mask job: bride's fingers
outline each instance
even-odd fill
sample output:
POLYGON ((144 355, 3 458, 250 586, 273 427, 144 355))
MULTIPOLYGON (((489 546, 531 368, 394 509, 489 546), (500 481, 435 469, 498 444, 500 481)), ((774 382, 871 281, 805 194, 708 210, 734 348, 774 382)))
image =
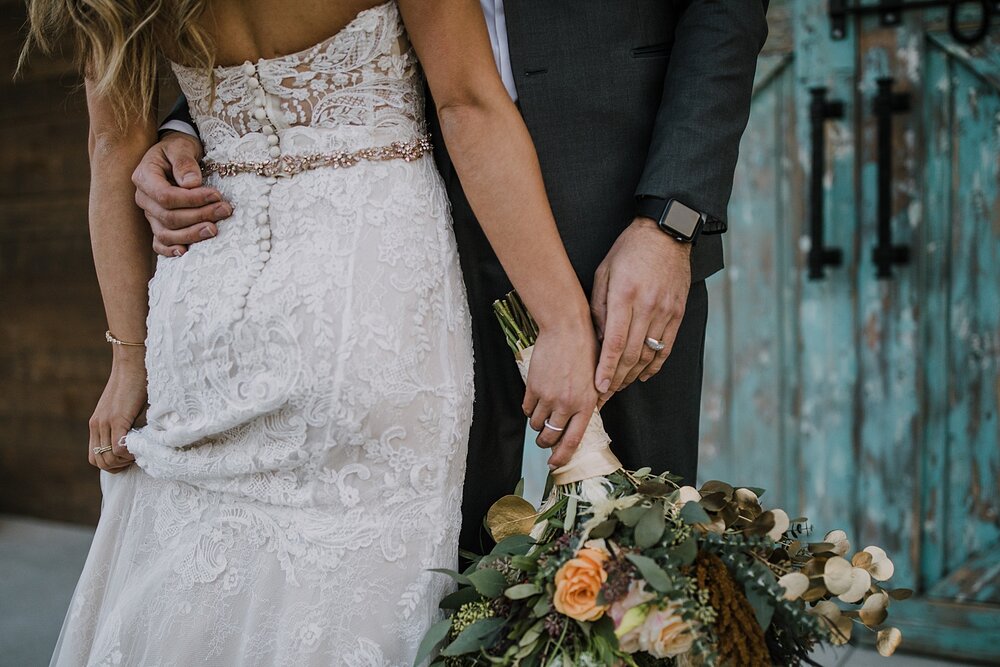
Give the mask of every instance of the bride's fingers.
POLYGON ((549 467, 560 467, 568 463, 579 447, 591 416, 583 413, 576 413, 566 426, 548 461, 549 467))
POLYGON ((559 413, 553 413, 544 418, 542 424, 542 428, 536 440, 536 444, 542 448, 550 448, 555 446, 563 436, 565 427, 569 420, 569 416, 559 413))
POLYGON ((183 255, 187 251, 187 247, 182 245, 165 245, 155 238, 154 237, 152 244, 153 251, 159 255, 167 257, 178 257, 183 255))

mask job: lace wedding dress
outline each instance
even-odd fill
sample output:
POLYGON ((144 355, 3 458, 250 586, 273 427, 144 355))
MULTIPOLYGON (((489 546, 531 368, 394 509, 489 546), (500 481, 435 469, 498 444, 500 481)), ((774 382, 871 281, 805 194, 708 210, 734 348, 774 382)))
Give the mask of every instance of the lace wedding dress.
POLYGON ((472 359, 470 325, 445 192, 424 140, 422 79, 393 1, 362 12, 341 32, 304 52, 206 72, 174 65, 206 147, 208 182, 234 204, 234 215, 219 225, 219 236, 191 246, 183 258, 160 258, 149 286, 147 357, 149 388, 148 426, 128 432, 126 443, 139 464, 118 476, 102 473, 103 505, 100 523, 52 660, 52 665, 161 667, 283 665, 409 666, 450 580, 428 568, 455 567, 472 392, 472 359))

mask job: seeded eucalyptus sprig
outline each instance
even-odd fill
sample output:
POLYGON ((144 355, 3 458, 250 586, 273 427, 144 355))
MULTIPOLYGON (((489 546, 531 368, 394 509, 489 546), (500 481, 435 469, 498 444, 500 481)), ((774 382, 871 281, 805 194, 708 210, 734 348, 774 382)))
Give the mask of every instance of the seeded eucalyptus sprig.
POLYGON ((522 351, 535 344, 538 334, 538 326, 529 313, 518 295, 515 291, 511 291, 505 297, 494 302, 493 306, 496 315, 504 332, 508 344, 514 353, 519 356, 522 351))

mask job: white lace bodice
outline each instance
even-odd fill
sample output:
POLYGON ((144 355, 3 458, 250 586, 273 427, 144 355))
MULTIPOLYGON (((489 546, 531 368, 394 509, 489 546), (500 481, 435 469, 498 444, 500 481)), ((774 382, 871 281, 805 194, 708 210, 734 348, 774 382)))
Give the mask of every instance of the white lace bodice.
POLYGON ((267 159, 270 147, 263 131, 266 126, 277 128, 283 153, 326 152, 387 144, 392 141, 412 139, 425 133, 423 84, 416 58, 407 38, 395 0, 362 11, 338 33, 309 48, 292 54, 238 65, 216 67, 212 73, 174 63, 173 68, 205 145, 206 159, 220 161, 267 159), (259 80, 267 117, 259 118, 257 92, 253 79, 259 80), (295 128, 328 129, 329 133, 297 132, 295 128))
MULTIPOLYGON (((445 189, 431 157, 425 154, 415 159, 363 160, 349 167, 323 166, 289 175, 207 173, 205 182, 233 204, 233 215, 219 223, 217 237, 192 245, 181 258, 160 257, 149 290, 146 349, 149 400, 148 423, 125 437, 138 467, 112 479, 106 475, 101 523, 52 664, 61 667, 109 665, 246 667, 410 667, 426 628, 440 615, 437 603, 453 584, 430 569, 456 566, 466 446, 472 410, 471 328, 445 189)), ((338 34, 303 52, 215 70, 214 86, 209 72, 174 66, 211 160, 226 163, 369 148, 424 135, 422 79, 393 1, 364 11, 338 34)))

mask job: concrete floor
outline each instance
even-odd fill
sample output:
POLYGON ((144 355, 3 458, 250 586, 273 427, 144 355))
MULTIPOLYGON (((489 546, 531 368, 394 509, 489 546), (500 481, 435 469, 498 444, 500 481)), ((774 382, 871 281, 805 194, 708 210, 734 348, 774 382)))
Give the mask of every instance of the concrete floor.
MULTIPOLYGON (((92 536, 92 529, 47 521, 0 515, 0 667, 44 667, 48 662, 73 590, 87 554, 92 536)), ((816 660, 826 667, 956 667, 962 664, 935 659, 899 654, 888 660, 870 650, 850 646, 815 654, 816 660)))

